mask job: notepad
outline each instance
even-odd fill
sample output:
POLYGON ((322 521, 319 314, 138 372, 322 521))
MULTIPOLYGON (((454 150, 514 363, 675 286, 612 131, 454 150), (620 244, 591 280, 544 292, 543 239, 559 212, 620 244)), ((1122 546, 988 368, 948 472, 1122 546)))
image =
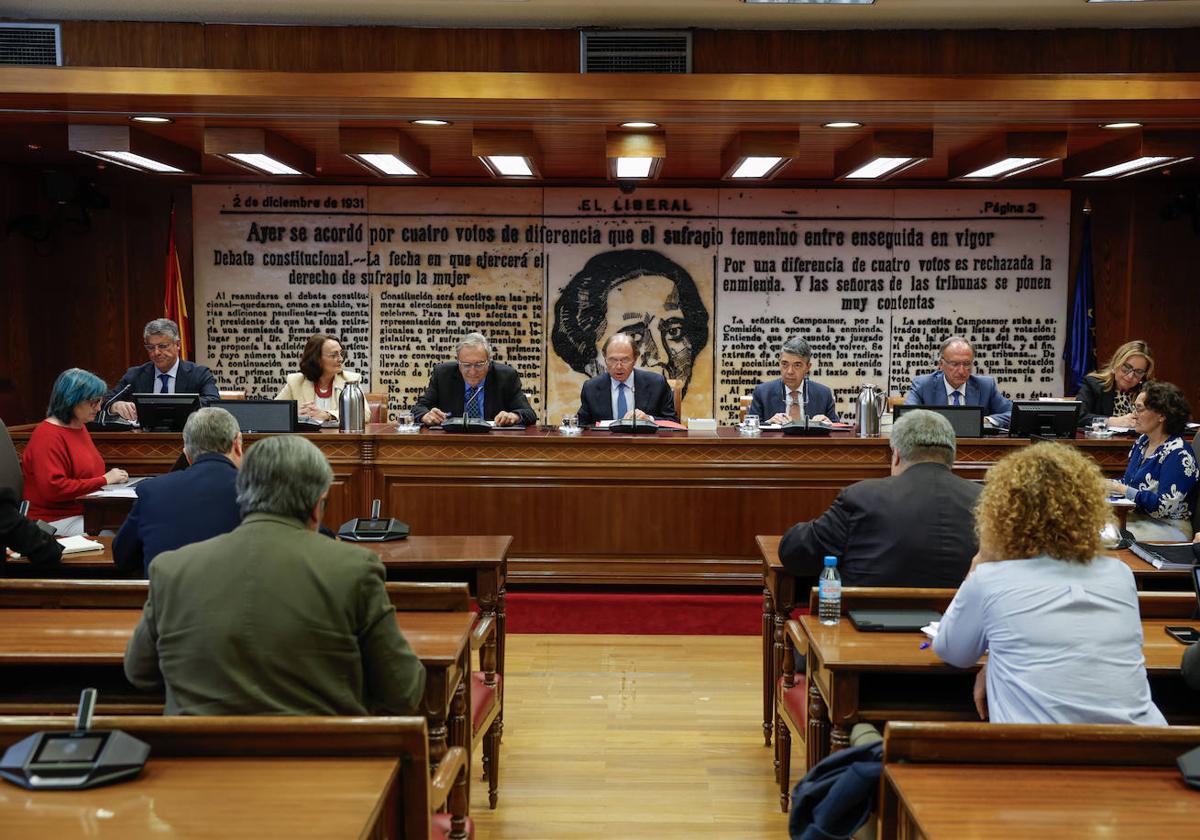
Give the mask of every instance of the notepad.
POLYGON ((1130 546, 1130 550, 1136 555, 1157 569, 1164 570, 1184 570, 1191 569, 1196 564, 1200 550, 1200 545, 1189 542, 1162 544, 1151 544, 1136 542, 1130 546))
POLYGON ((82 535, 74 535, 76 536, 60 537, 56 539, 63 548, 63 554, 72 554, 90 551, 102 550, 104 546, 100 543, 82 535))

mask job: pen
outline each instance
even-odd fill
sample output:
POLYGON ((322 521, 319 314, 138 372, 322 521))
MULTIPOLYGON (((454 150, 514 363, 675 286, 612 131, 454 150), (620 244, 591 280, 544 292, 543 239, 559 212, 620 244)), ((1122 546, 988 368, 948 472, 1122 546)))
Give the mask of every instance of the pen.
POLYGON ((928 640, 920 644, 919 650, 925 650, 929 648, 931 644, 928 640))

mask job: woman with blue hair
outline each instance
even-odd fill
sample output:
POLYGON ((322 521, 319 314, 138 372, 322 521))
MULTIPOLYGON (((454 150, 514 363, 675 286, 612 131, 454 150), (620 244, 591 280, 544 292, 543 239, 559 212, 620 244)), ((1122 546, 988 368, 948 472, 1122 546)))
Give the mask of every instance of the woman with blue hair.
POLYGON ((35 428, 22 454, 22 470, 25 482, 25 497, 30 503, 28 518, 45 520, 54 527, 60 536, 83 534, 82 504, 76 499, 107 485, 127 482, 127 471, 116 468, 105 471, 105 464, 85 425, 95 418, 106 390, 105 382, 93 373, 73 367, 60 374, 53 385, 46 419, 35 428))

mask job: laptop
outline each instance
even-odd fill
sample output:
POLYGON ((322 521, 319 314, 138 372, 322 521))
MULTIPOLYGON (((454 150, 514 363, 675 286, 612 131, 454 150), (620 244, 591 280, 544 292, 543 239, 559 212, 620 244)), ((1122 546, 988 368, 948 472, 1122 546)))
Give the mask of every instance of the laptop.
POLYGON ((851 609, 846 613, 858 631, 871 632, 918 632, 929 623, 941 620, 942 614, 937 611, 928 609, 851 609))
POLYGON ((894 412, 895 420, 899 420, 904 414, 914 410, 925 410, 934 412, 942 415, 949 421, 954 430, 956 437, 980 438, 984 436, 983 410, 981 406, 919 405, 901 405, 895 407, 894 412))

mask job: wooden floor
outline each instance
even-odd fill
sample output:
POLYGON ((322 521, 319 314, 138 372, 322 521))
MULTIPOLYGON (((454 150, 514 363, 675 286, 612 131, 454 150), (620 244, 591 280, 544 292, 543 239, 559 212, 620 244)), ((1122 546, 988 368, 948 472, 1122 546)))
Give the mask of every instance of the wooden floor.
POLYGON ((478 840, 561 840, 572 838, 765 838, 786 836, 786 817, 779 809, 770 749, 763 745, 761 725, 761 642, 758 637, 550 635, 510 635, 507 644, 505 729, 498 808, 489 812, 476 758, 471 807, 478 840))

